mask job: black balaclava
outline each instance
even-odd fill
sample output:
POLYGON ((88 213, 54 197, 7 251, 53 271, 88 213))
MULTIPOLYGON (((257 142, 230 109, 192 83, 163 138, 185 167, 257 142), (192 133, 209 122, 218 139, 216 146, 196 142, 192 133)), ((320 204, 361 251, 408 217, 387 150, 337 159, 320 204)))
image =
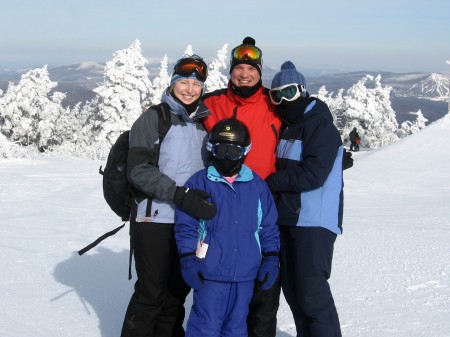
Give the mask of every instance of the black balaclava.
MULTIPOLYGON (((244 123, 234 118, 227 118, 221 120, 216 123, 209 134, 209 138, 207 147, 211 154, 210 157, 210 162, 217 170, 220 174, 226 177, 231 177, 238 174, 246 157, 246 155, 250 149, 251 145, 250 135, 248 129, 244 123), (243 156, 238 159, 230 159, 229 157, 228 148, 226 154, 223 159, 218 158, 213 155, 214 151, 213 144, 234 144, 243 147, 243 156)), ((223 152, 220 156, 222 157, 223 152)))
POLYGON ((310 94, 306 93, 306 97, 299 97, 297 100, 290 102, 283 101, 281 104, 276 106, 276 111, 281 118, 288 124, 293 124, 297 122, 303 118, 304 112, 307 106, 311 103, 311 99, 309 99, 309 95, 310 94))
POLYGON ((248 98, 255 94, 261 87, 262 85, 262 80, 260 79, 257 84, 251 87, 247 86, 237 87, 230 79, 230 87, 231 91, 235 93, 237 95, 244 98, 248 98))
POLYGON ((227 157, 223 159, 219 159, 215 157, 212 155, 210 155, 211 163, 217 170, 219 173, 225 177, 231 177, 239 173, 246 156, 244 156, 241 158, 237 160, 232 160, 227 157))

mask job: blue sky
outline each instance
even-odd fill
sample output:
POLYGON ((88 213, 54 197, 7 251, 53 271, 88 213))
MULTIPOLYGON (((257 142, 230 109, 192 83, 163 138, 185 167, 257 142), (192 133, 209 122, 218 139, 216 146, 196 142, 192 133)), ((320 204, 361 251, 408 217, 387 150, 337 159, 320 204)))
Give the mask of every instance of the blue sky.
POLYGON ((194 51, 206 59, 212 59, 226 42, 230 49, 239 44, 245 36, 252 36, 262 50, 265 65, 276 68, 285 60, 292 60, 299 69, 319 69, 341 71, 374 70, 400 72, 418 71, 449 72, 450 66, 445 62, 450 59, 450 1, 446 0, 380 0, 376 1, 354 0, 333 0, 311 1, 293 0, 225 1, 203 0, 192 1, 170 0, 162 1, 132 0, 0 0, 0 68, 21 68, 68 65, 85 61, 105 62, 111 59, 114 52, 129 47, 136 38, 140 40, 144 57, 160 59, 166 53, 171 61, 181 56, 188 45, 192 45, 194 51))

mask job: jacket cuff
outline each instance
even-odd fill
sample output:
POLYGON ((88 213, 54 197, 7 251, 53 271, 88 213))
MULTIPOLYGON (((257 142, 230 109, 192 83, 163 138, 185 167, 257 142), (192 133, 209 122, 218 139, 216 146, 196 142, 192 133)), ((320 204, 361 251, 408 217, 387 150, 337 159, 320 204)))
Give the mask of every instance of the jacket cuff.
POLYGON ((194 251, 192 252, 184 253, 180 255, 180 259, 181 259, 185 257, 191 256, 195 256, 196 254, 196 252, 194 251))
POLYGON ((265 252, 261 255, 263 255, 263 257, 274 256, 279 256, 279 252, 275 251, 271 251, 269 252, 265 252))
POLYGON ((176 184, 171 185, 167 191, 167 198, 172 201, 174 201, 175 192, 177 187, 176 184))

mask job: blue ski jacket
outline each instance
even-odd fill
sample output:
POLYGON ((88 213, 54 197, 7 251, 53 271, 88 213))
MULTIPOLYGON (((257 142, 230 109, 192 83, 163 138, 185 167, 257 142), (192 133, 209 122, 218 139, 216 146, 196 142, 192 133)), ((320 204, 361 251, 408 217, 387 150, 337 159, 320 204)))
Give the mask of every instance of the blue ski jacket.
POLYGON ((278 225, 285 226, 323 227, 337 234, 342 234, 343 198, 343 171, 342 167, 343 155, 343 147, 340 135, 333 123, 333 118, 327 105, 318 98, 307 98, 305 112, 299 111, 299 115, 304 115, 287 127, 283 132, 277 148, 276 172, 268 177, 267 181, 273 192, 277 193, 278 225))
POLYGON ((211 195, 210 199, 217 207, 217 212, 214 218, 207 221, 194 218, 177 208, 175 222, 175 236, 180 255, 195 252, 199 243, 206 243, 208 247, 203 263, 202 275, 205 279, 226 282, 239 282, 255 280, 261 263, 262 254, 270 252, 279 252, 280 243, 278 227, 276 223, 277 213, 272 195, 266 183, 256 174, 243 164, 239 174, 232 184, 228 183, 217 171, 212 165, 193 175, 186 183, 186 187, 206 191, 211 195))

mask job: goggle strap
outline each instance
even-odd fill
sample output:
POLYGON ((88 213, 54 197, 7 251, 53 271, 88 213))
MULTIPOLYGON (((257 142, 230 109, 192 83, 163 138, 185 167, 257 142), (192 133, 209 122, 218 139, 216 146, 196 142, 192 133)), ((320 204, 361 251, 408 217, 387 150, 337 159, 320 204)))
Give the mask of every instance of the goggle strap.
POLYGON ((220 143, 214 143, 214 144, 208 141, 206 144, 206 147, 207 151, 212 153, 214 152, 213 147, 221 144, 226 145, 233 145, 239 147, 243 150, 243 156, 247 155, 251 149, 252 144, 250 143, 248 146, 244 147, 241 146, 236 144, 220 143))

